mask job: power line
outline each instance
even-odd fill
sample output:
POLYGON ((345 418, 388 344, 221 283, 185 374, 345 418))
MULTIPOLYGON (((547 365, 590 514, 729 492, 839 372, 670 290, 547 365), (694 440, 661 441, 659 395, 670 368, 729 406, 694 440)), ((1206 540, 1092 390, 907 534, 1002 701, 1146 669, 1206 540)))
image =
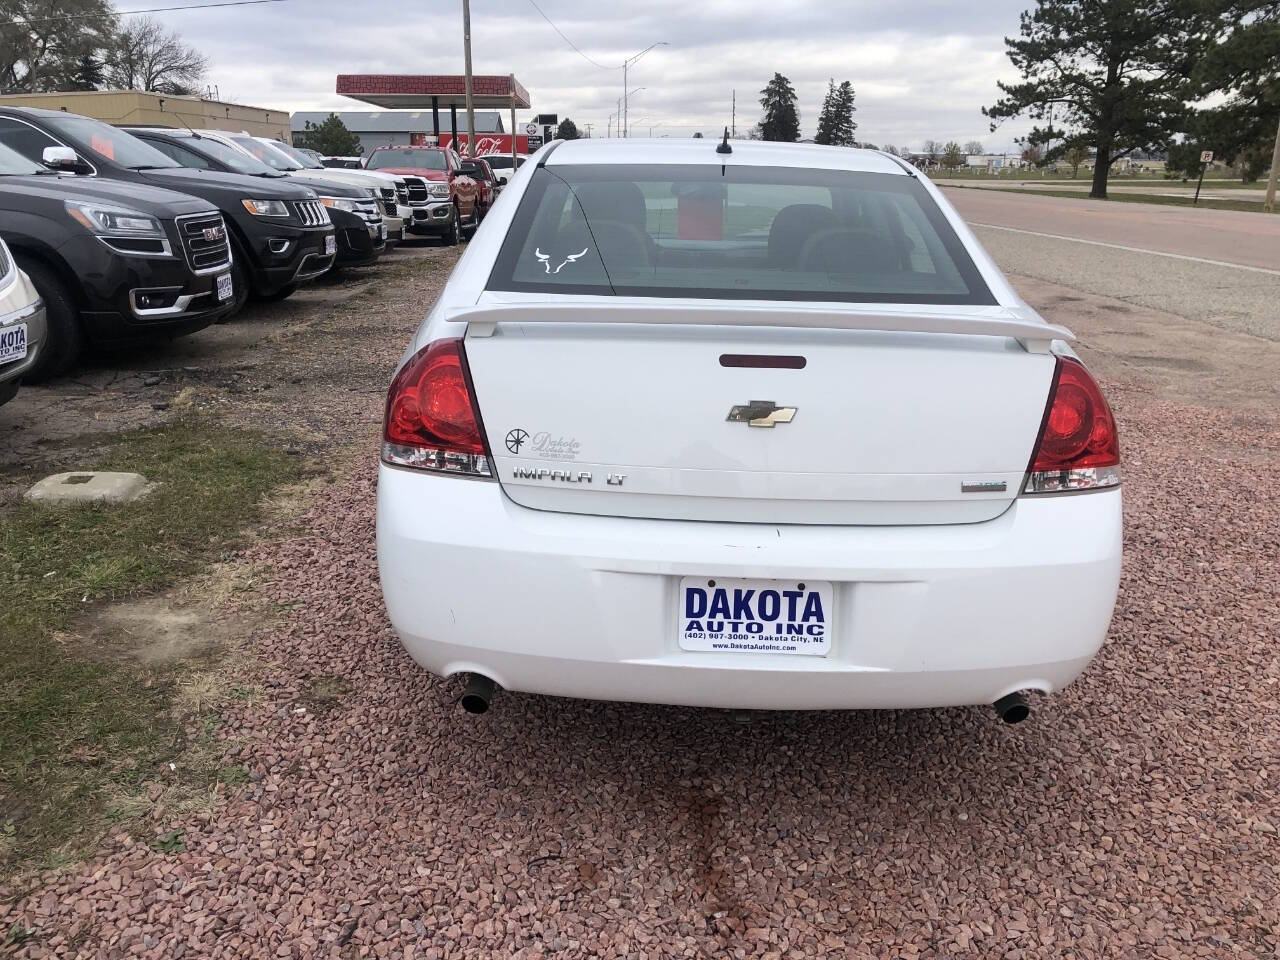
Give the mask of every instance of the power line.
POLYGON ((529 0, 530 3, 539 14, 572 49, 576 52, 585 60, 600 69, 610 70, 611 69, 621 69, 617 66, 613 67, 602 64, 594 60, 577 47, 543 11, 534 0, 529 0))
MULTIPOLYGON (((186 6, 171 6, 122 11, 116 11, 115 15, 120 17, 148 13, 167 12, 267 4, 285 2, 287 0, 221 0, 221 2, 200 3, 186 6)), ((63 15, 40 18, 9 20, 0 25, 31 25, 43 23, 98 19, 104 19, 103 14, 77 14, 73 15, 63 15)), ((113 14, 105 14, 107 18, 113 14)))

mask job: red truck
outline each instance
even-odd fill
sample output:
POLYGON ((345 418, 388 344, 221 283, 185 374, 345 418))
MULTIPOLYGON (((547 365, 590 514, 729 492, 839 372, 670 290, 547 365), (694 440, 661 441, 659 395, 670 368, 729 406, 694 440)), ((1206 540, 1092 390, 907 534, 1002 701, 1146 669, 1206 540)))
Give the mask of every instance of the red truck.
POLYGON ((422 185, 409 184, 409 206, 413 208, 412 222, 405 225, 406 232, 416 235, 440 237, 447 245, 457 244, 465 232, 469 236, 477 227, 485 209, 480 183, 463 169, 464 161, 451 149, 434 146, 391 146, 376 148, 368 157, 364 168, 378 172, 422 178, 422 185))

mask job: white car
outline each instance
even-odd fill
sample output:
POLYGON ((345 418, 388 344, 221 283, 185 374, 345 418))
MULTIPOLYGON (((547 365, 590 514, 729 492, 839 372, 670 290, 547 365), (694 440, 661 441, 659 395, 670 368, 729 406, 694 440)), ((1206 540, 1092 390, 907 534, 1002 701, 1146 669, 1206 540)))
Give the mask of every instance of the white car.
POLYGON ((495 690, 739 709, 914 708, 987 703, 1010 723, 1028 715, 1023 691, 1058 692, 1084 670, 1108 633, 1121 567, 1120 459, 1116 423, 1098 386, 1068 346, 1070 331, 1047 323, 1022 301, 935 185, 898 159, 873 151, 753 142, 593 139, 551 144, 521 169, 482 225, 403 357, 389 392, 378 485, 377 540, 382 589, 390 619, 412 658, 438 676, 470 675, 462 706, 483 711, 495 690))
MULTIPOLYGON (((503 186, 510 182, 513 174, 513 158, 511 153, 497 153, 493 154, 486 154, 482 157, 488 162, 498 183, 503 186)), ((514 164, 516 168, 522 167, 529 158, 529 155, 517 154, 514 159, 514 164)))
POLYGON ((33 368, 46 334, 46 314, 44 304, 30 279, 15 263, 4 240, 0 237, 0 406, 16 396, 23 375, 33 368))

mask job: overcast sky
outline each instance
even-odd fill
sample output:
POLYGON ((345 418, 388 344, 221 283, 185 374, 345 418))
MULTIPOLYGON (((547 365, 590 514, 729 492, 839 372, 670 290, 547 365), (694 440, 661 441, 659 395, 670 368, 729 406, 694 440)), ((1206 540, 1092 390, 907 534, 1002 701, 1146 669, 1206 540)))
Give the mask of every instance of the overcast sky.
MULTIPOLYGON (((852 80, 857 96, 858 138, 917 149, 925 139, 981 140, 991 149, 1009 148, 1028 125, 1011 122, 992 135, 979 109, 997 98, 996 79, 1014 79, 1001 39, 1017 32, 1019 14, 1032 0, 985 0, 969 4, 945 0, 790 0, 784 3, 751 0, 647 0, 643 4, 602 0, 537 0, 542 9, 579 48, 599 63, 614 66, 655 41, 668 41, 630 68, 631 110, 632 136, 687 136, 697 129, 710 136, 730 121, 732 91, 736 88, 739 131, 760 119, 759 91, 776 70, 790 78, 798 93, 803 136, 812 136, 828 77, 852 80)), ((224 99, 278 109, 371 109, 334 93, 336 73, 462 73, 461 0, 287 0, 276 4, 157 15, 211 58, 210 77, 224 99)), ((475 73, 513 73, 530 92, 534 111, 569 116, 601 137, 622 93, 622 69, 599 69, 581 58, 540 16, 528 0, 472 0, 473 55, 475 73)), ((121 10, 160 5, 139 0, 120 0, 121 10)))

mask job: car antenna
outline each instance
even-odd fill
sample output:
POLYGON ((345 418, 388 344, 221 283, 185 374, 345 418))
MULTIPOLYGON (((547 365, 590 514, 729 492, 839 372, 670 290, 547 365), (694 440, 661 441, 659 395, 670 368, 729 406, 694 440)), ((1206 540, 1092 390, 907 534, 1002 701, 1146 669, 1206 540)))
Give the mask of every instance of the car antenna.
POLYGON ((180 114, 175 113, 174 115, 179 121, 192 135, 194 139, 204 139, 194 129, 190 127, 180 114))
POLYGON ((728 127, 725 127, 723 140, 721 144, 717 145, 716 150, 717 154, 730 154, 734 151, 729 143, 729 131, 728 127))

